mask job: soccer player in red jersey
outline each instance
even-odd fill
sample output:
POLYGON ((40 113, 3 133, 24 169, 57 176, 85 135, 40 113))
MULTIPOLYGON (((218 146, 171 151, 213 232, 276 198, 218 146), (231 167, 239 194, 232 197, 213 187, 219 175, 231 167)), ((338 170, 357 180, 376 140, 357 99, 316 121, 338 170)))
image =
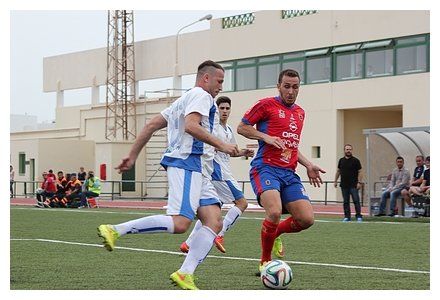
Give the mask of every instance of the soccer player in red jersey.
POLYGON ((320 172, 325 174, 325 171, 312 163, 299 152, 299 144, 305 116, 305 112, 299 105, 295 104, 299 91, 300 79, 298 72, 290 69, 285 69, 279 75, 277 87, 279 92, 279 96, 261 99, 251 108, 245 114, 237 129, 238 133, 250 139, 258 140, 259 146, 258 151, 251 164, 250 177, 252 186, 259 203, 265 210, 265 219, 262 224, 261 235, 262 254, 260 264, 260 272, 267 261, 271 261, 271 254, 273 247, 278 257, 284 257, 284 252, 279 236, 283 233, 299 232, 312 226, 314 222, 314 215, 312 206, 299 177, 295 172, 298 162, 305 167, 311 184, 319 187, 322 182, 320 172), (280 223, 283 208, 291 215, 280 223))

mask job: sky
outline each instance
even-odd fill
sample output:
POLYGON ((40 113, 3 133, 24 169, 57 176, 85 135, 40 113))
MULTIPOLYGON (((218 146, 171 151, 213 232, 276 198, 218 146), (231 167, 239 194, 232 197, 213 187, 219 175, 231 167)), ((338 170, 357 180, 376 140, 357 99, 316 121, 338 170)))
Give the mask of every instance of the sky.
MULTIPOLYGON (((38 122, 49 122, 55 119, 56 96, 55 92, 43 93, 43 58, 68 53, 103 47, 107 46, 107 10, 84 11, 78 10, 71 11, 63 10, 54 11, 20 10, 13 10, 10 14, 10 55, 11 59, 10 114, 33 115, 38 116, 38 122)), ((166 11, 162 10, 154 11, 134 10, 134 31, 135 41, 175 35, 180 28, 195 21, 208 14, 212 14, 214 19, 251 11, 235 10, 166 11)), ((65 91, 65 106, 77 105, 90 103, 90 92, 88 88, 81 91, 65 91)), ((186 28, 182 33, 209 29, 209 21, 203 21, 186 28)))

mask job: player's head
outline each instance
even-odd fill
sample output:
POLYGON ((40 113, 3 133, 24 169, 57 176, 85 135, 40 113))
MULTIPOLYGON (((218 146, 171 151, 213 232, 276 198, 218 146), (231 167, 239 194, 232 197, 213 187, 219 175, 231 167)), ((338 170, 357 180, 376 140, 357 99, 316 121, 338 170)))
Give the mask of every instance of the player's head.
POLYGON ((218 107, 220 115, 220 119, 221 123, 225 124, 227 121, 229 117, 231 110, 231 100, 230 98, 225 96, 222 96, 217 99, 216 103, 218 107))
POLYGON ((63 171, 59 171, 57 172, 58 178, 62 179, 60 178, 64 178, 62 177, 64 176, 63 171))
POLYGON ((419 167, 423 166, 425 161, 424 156, 422 155, 417 155, 415 161, 416 161, 416 165, 419 167))
POLYGON ((282 70, 279 75, 277 87, 279 91, 279 95, 284 103, 289 106, 294 104, 298 95, 299 91, 300 83, 300 77, 298 72, 294 70, 290 69, 282 70))
POLYGON ((88 178, 93 178, 94 176, 94 171, 88 171, 88 178))
POLYGON ((196 81, 196 86, 200 87, 210 94, 213 98, 217 96, 222 89, 222 85, 224 80, 224 70, 222 66, 215 62, 210 60, 207 60, 200 64, 198 68, 197 76, 196 81))
POLYGON ((425 160, 425 164, 427 168, 430 168, 430 156, 427 156, 425 160))
POLYGON ((71 181, 75 181, 77 178, 77 177, 76 173, 71 173, 70 175, 70 179, 71 181))
POLYGON ((46 179, 48 175, 48 174, 45 170, 42 174, 43 178, 46 179))
POLYGON ((352 155, 353 148, 352 145, 349 144, 345 144, 344 147, 344 153, 346 157, 351 157, 352 155))
POLYGON ((399 169, 403 168, 404 164, 404 158, 400 156, 399 155, 396 159, 396 164, 399 169))

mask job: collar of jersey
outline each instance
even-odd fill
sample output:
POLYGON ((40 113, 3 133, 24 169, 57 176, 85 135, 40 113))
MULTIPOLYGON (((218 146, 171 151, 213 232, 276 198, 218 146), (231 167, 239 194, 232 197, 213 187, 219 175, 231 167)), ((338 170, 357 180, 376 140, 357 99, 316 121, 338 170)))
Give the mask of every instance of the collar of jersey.
POLYGON ((295 103, 290 106, 287 106, 282 100, 280 96, 276 96, 274 97, 277 102, 279 102, 279 103, 287 108, 291 109, 295 107, 295 103))

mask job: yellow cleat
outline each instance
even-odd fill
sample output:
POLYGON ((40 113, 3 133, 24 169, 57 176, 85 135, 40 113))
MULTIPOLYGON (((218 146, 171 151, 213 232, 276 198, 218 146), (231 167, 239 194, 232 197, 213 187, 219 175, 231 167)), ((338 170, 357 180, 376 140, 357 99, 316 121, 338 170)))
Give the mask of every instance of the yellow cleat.
POLYGON ((198 290, 198 289, 195 285, 194 281, 194 277, 192 274, 188 274, 180 273, 178 270, 170 275, 170 279, 178 286, 183 289, 188 290, 198 290))
POLYGON ((224 246, 224 237, 222 236, 217 236, 214 241, 214 243, 218 250, 223 253, 226 253, 226 250, 224 246))
POLYGON ((97 228, 98 230, 98 236, 102 237, 104 239, 103 243, 105 248, 109 251, 113 251, 115 246, 115 242, 119 237, 120 236, 117 231, 113 229, 114 228, 110 225, 101 225, 97 228))
POLYGON ((260 261, 258 272, 257 271, 256 276, 261 276, 261 273, 264 268, 269 262, 270 261, 266 261, 262 263, 260 261))
POLYGON ((284 254, 284 249, 282 241, 280 237, 278 237, 274 240, 273 249, 272 247, 272 252, 276 257, 280 258, 284 258, 285 252, 284 254))

